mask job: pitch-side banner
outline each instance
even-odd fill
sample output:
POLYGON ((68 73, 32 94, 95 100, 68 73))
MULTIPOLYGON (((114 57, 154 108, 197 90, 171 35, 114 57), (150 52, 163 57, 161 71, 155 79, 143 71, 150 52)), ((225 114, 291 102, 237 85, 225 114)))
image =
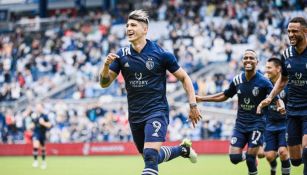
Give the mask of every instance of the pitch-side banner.
MULTIPOLYGON (((134 155, 138 154, 137 150, 135 146, 132 142, 120 142, 116 143, 82 143, 60 144, 53 144, 49 143, 46 144, 47 150, 47 155, 55 155, 66 156, 73 155, 71 156, 92 155, 134 155)), ((227 141, 219 141, 214 140, 210 141, 193 141, 193 147, 198 154, 227 154, 228 150, 229 142, 227 141)), ((15 156, 32 155, 32 144, 0 144, 0 156, 15 156)), ((174 146, 179 144, 179 142, 166 142, 164 145, 174 146)))

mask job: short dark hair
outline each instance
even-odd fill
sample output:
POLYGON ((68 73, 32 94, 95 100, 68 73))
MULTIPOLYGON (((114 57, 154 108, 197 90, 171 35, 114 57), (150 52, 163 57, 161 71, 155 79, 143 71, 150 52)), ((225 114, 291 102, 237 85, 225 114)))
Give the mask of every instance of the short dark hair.
POLYGON ((145 23, 146 24, 148 25, 149 23, 149 16, 147 11, 141 9, 139 10, 135 10, 130 13, 128 17, 128 21, 130 19, 145 23))
POLYGON ((307 23, 305 19, 302 17, 295 17, 291 19, 289 23, 300 23, 301 26, 307 27, 307 23))
POLYGON ((272 57, 268 59, 267 62, 273 62, 275 66, 282 66, 282 63, 280 59, 276 57, 272 57))

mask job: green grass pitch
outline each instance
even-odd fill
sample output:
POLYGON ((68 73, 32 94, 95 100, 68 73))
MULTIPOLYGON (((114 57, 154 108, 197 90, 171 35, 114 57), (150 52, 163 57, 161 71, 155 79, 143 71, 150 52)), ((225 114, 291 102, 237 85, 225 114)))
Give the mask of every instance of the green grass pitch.
MULTIPOLYGON (((48 167, 44 170, 32 167, 32 157, 28 156, 29 157, 0 157, 0 175, 140 175, 143 167, 143 163, 140 156, 102 156, 72 157, 49 156, 47 159, 48 167)), ((232 165, 229 160, 227 155, 203 155, 199 157, 197 164, 191 164, 188 159, 179 158, 159 165, 159 175, 241 175, 248 174, 245 162, 243 162, 237 165, 232 165)), ((260 159, 259 162, 258 169, 259 175, 269 175, 269 166, 265 159, 260 159)), ((302 164, 300 167, 292 167, 291 174, 296 175, 302 174, 303 170, 302 164)), ((278 162, 278 174, 280 174, 280 162, 278 162)))

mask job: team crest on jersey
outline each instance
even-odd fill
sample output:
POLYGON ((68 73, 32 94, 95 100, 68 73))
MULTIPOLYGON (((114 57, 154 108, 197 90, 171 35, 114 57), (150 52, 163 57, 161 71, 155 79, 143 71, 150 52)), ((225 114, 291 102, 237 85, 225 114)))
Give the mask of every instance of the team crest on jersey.
POLYGON ((237 141, 237 137, 232 137, 231 140, 231 144, 235 144, 237 141))
POLYGON ((295 76, 298 80, 302 78, 302 73, 300 73, 296 72, 295 75, 295 76))
POLYGON ((282 90, 279 95, 280 97, 280 98, 284 99, 286 97, 286 93, 285 90, 282 90))
POLYGON ((141 80, 142 78, 142 73, 139 73, 135 72, 135 77, 137 80, 141 80))
POLYGON ((259 87, 254 87, 253 91, 252 89, 252 93, 254 96, 258 96, 259 92, 259 87))
POLYGON ((154 63, 152 59, 153 58, 148 58, 148 60, 146 62, 146 67, 148 70, 152 70, 154 67, 154 63))
POLYGON ((250 102, 250 98, 244 98, 244 102, 245 104, 249 104, 250 102))

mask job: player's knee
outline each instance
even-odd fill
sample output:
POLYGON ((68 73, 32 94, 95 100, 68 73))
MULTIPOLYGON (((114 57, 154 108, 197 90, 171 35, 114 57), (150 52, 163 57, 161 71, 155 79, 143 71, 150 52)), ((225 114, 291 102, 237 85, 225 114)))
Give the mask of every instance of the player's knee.
POLYGON ((291 159, 291 164, 294 166, 300 166, 302 162, 302 159, 291 159))
POLYGON ((143 152, 145 165, 147 167, 156 167, 158 164, 158 160, 159 154, 157 150, 150 148, 145 148, 143 152))
POLYGON ((276 157, 275 155, 268 154, 267 153, 266 158, 268 162, 272 162, 276 157))
POLYGON ((237 164, 242 161, 242 154, 229 154, 230 160, 233 164, 237 164))

